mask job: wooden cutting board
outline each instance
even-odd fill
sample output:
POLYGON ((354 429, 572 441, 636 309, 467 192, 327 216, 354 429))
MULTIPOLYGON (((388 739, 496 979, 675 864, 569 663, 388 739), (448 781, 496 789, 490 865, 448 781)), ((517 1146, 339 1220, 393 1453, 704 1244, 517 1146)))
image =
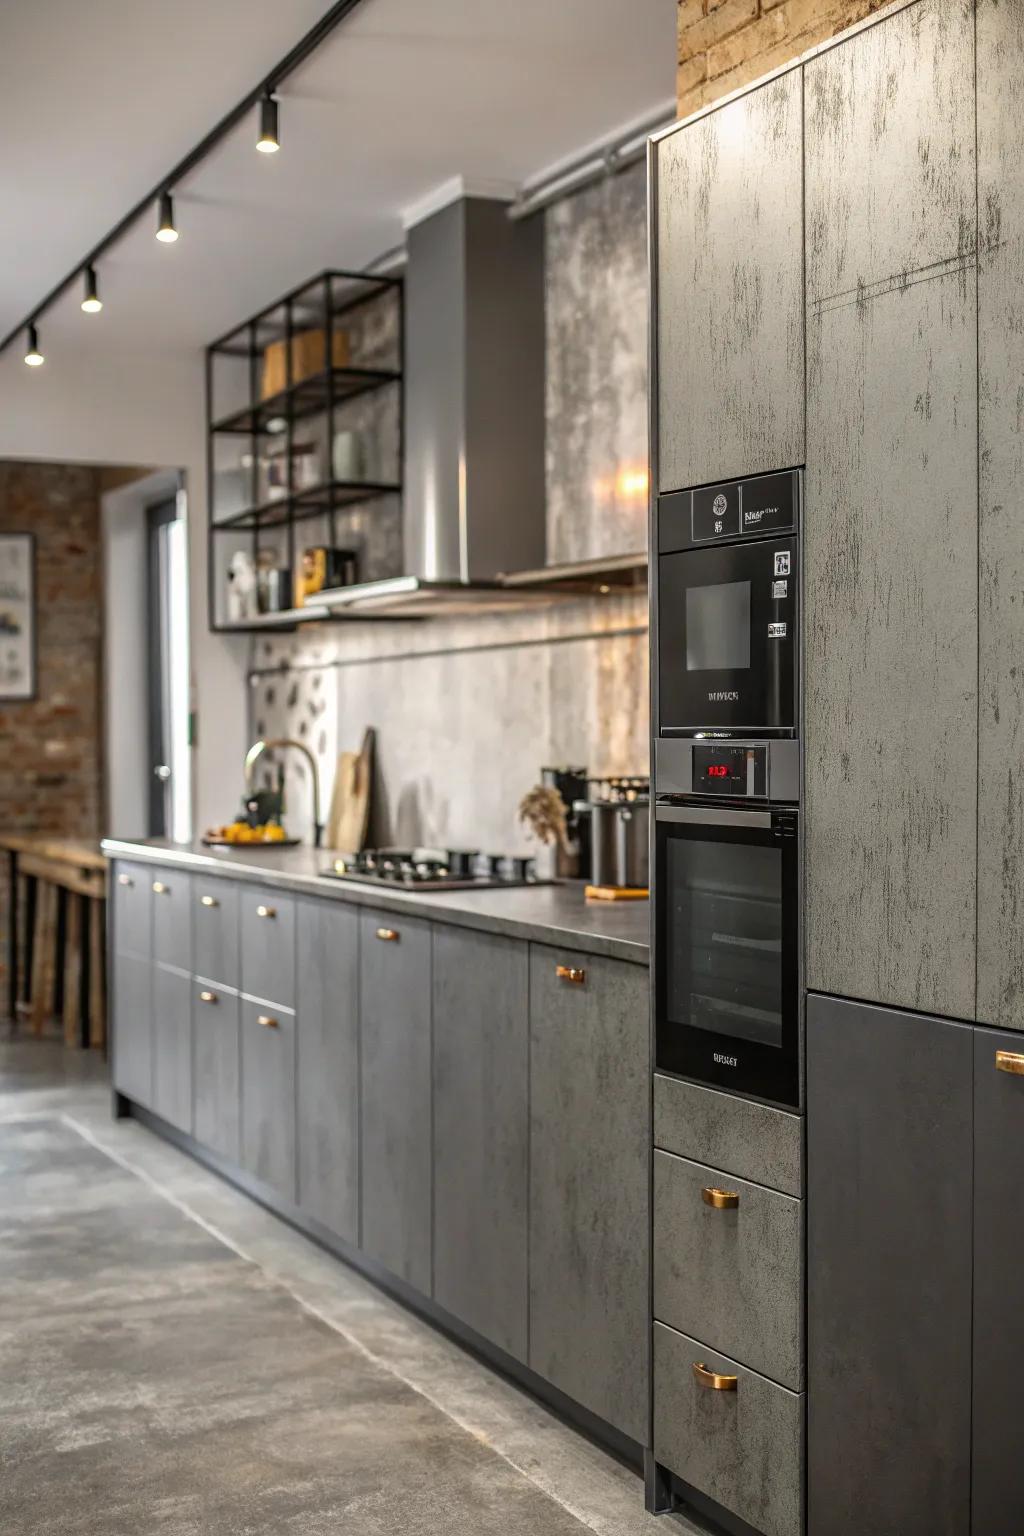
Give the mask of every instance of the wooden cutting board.
POLYGON ((368 828, 373 768, 374 734, 373 728, 366 728, 360 752, 344 752, 339 756, 325 835, 326 847, 347 852, 359 852, 364 848, 368 828))

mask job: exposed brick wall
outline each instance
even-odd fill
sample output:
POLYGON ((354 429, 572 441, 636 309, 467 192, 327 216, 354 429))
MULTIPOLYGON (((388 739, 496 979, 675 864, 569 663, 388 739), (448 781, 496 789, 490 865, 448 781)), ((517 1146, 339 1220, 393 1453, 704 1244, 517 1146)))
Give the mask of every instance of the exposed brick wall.
MULTIPOLYGON (((35 532, 36 544, 37 638, 37 699, 28 702, 0 704, 0 825, 4 830, 47 835, 96 836, 100 834, 102 766, 102 560, 98 471, 82 467, 0 461, 0 532, 35 532)), ((0 872, 0 973, 4 966, 7 919, 6 860, 0 872)))
POLYGON ((885 6, 890 0, 678 0, 677 98, 679 116, 684 116, 788 62, 810 48, 885 6))

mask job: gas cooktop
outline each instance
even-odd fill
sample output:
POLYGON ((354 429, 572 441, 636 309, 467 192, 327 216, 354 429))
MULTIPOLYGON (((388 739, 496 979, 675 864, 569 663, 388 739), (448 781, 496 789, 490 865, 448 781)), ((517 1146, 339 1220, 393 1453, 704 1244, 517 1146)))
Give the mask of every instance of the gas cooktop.
POLYGON ((535 877, 532 859, 523 856, 482 854, 474 850, 444 850, 420 848, 370 850, 338 856, 331 865, 320 871, 323 876, 350 882, 434 891, 511 888, 548 883, 535 877))

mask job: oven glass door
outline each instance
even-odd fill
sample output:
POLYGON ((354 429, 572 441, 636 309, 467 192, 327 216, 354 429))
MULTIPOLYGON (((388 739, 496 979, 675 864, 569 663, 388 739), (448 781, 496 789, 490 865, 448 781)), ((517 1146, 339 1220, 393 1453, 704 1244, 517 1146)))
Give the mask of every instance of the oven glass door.
POLYGON ((799 1103, 799 1031, 798 842, 796 813, 748 812, 726 808, 658 806, 656 828, 656 1051, 658 1068, 730 1090, 792 1105, 799 1103))
POLYGON ((658 637, 659 730, 668 735, 711 729, 751 735, 788 736, 796 727, 797 540, 792 537, 730 544, 665 554, 659 558, 658 637))

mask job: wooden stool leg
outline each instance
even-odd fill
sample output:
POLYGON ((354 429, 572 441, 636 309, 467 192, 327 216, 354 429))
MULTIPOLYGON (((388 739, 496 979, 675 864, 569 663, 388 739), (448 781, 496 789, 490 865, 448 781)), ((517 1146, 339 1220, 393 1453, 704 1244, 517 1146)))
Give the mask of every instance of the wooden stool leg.
POLYGON ((35 932, 36 914, 38 902, 38 882, 36 876, 26 875, 25 881, 24 928, 24 946, 21 979, 20 997, 22 1004, 26 1005, 30 1002, 34 962, 35 932))
POLYGON ((54 938, 54 955, 52 979, 52 1001, 51 1012, 53 1017, 58 1020, 62 1018, 64 1006, 64 972, 65 946, 69 893, 62 885, 56 888, 56 914, 54 938))
POLYGON ((52 968, 54 933, 56 917, 56 887, 46 880, 37 895, 36 928, 33 949, 32 989, 30 1015, 33 1034, 42 1035, 52 999, 52 968))
POLYGON ((82 1024, 81 1019, 82 929, 82 911, 83 897, 69 893, 64 964, 64 997, 63 1018, 65 1046, 77 1046, 80 1041, 82 1024))
POLYGON ((82 1042, 94 1048, 104 1049, 106 1044, 105 926, 105 900, 101 897, 88 898, 90 946, 90 996, 88 1036, 82 1042))

